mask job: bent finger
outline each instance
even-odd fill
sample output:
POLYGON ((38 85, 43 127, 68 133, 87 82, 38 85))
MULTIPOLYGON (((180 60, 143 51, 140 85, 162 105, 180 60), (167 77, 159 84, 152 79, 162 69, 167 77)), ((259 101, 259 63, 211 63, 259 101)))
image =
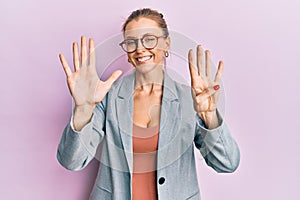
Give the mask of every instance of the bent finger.
POLYGON ((215 85, 215 86, 208 88, 198 95, 197 95, 196 99, 197 97, 197 101, 200 101, 204 99, 210 98, 217 93, 220 87, 219 85, 215 85))

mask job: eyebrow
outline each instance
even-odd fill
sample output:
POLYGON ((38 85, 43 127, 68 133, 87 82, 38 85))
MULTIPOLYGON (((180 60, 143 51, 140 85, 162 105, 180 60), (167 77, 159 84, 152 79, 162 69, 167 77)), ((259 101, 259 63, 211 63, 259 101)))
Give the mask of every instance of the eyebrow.
MULTIPOLYGON (((133 36, 129 36, 124 39, 136 39, 138 38, 133 36)), ((156 35, 153 33, 147 33, 142 36, 143 37, 149 35, 156 35)))

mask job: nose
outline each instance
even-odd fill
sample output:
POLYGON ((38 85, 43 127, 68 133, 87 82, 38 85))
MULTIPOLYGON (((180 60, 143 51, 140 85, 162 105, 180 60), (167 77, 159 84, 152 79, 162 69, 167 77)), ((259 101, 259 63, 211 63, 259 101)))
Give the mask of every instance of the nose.
POLYGON ((136 46, 137 44, 136 50, 137 52, 142 51, 146 50, 145 49, 142 43, 141 39, 140 39, 136 41, 138 42, 137 43, 136 46))

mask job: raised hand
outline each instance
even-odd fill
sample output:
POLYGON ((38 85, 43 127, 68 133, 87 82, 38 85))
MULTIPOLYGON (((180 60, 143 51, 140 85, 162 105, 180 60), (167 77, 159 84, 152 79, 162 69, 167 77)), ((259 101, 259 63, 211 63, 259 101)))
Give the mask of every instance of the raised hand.
POLYGON ((78 45, 76 41, 73 44, 73 56, 74 72, 72 72, 65 58, 62 54, 58 54, 67 78, 67 83, 71 94, 75 102, 74 115, 73 122, 75 130, 81 130, 84 125, 88 123, 91 118, 93 111, 97 104, 102 101, 105 96, 110 89, 112 85, 123 72, 117 69, 106 81, 101 81, 98 76, 96 69, 96 63, 95 48, 93 39, 89 39, 89 56, 87 56, 86 38, 83 35, 81 38, 81 55, 79 59, 78 45))
POLYGON ((210 53, 207 49, 205 52, 205 56, 204 58, 202 46, 198 45, 197 48, 197 60, 196 64, 197 68, 195 68, 194 59, 192 50, 189 51, 188 57, 189 65, 191 80, 192 93, 194 104, 194 109, 203 120, 207 127, 214 128, 218 126, 218 121, 216 111, 219 94, 220 82, 221 77, 223 68, 223 63, 221 60, 218 65, 218 69, 214 79, 214 81, 211 77, 211 68, 212 62, 210 57, 210 53))
POLYGON ((81 58, 79 58, 78 46, 77 42, 73 42, 73 56, 74 72, 72 72, 65 58, 62 54, 59 54, 60 60, 61 62, 67 77, 67 83, 71 94, 75 102, 75 106, 90 106, 95 107, 97 103, 101 102, 107 93, 110 89, 114 81, 123 73, 119 70, 115 71, 108 79, 107 81, 101 81, 98 76, 96 70, 96 57, 94 52, 95 48, 93 39, 89 38, 89 56, 87 56, 86 38, 83 35, 81 38, 81 58))

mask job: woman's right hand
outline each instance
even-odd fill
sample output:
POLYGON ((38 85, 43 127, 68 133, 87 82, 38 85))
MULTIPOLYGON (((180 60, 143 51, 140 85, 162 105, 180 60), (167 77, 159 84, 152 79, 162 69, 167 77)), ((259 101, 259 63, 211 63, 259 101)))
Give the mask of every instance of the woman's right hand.
POLYGON ((76 41, 73 44, 73 56, 74 72, 72 72, 65 58, 62 54, 59 54, 59 57, 67 77, 67 83, 71 94, 75 102, 75 107, 85 107, 96 108, 97 103, 101 102, 107 93, 110 89, 112 85, 118 78, 122 74, 122 70, 117 70, 105 81, 101 81, 98 76, 96 69, 96 63, 95 48, 93 39, 89 38, 89 56, 87 56, 86 38, 83 35, 81 38, 81 55, 79 59, 78 45, 76 41))

